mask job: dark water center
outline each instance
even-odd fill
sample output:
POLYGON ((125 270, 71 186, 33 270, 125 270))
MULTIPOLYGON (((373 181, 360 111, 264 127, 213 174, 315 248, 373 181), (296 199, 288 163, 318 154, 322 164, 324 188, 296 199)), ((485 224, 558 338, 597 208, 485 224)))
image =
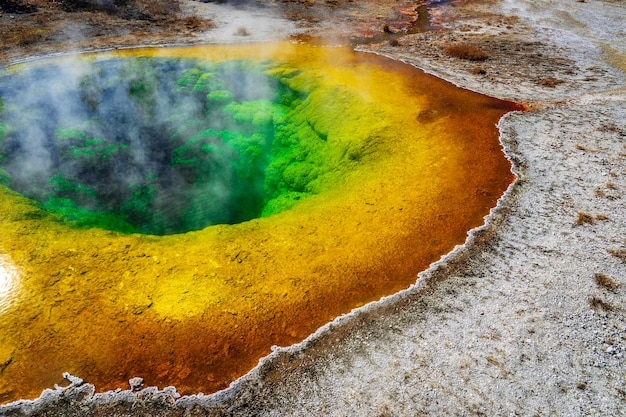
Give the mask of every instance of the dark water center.
POLYGON ((315 172, 297 172, 300 165, 305 166, 307 155, 324 144, 324 139, 308 126, 295 126, 290 120, 307 93, 295 91, 265 73, 265 65, 244 61, 210 62, 190 59, 150 58, 118 58, 92 62, 74 60, 30 68, 0 78, 0 182, 28 197, 37 200, 46 211, 60 215, 60 220, 84 227, 97 227, 129 233, 135 232, 162 235, 198 230, 213 224, 233 224, 283 211, 311 193, 315 172), (296 133, 306 139, 295 142, 288 139, 296 133))

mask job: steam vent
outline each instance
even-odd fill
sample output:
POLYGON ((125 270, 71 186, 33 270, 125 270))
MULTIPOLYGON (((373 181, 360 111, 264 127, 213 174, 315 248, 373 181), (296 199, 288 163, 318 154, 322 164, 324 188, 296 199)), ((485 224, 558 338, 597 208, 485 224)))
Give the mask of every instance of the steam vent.
POLYGON ((63 371, 79 376, 102 390, 125 388, 130 377, 141 376, 147 385, 174 386, 183 394, 216 392, 252 369, 274 346, 298 343, 333 318, 412 285, 419 272, 464 241, 470 228, 478 227, 514 178, 502 152, 496 122, 516 105, 456 88, 407 65, 381 57, 341 49, 284 43, 129 50, 43 60, 9 68, 0 74, 0 403, 38 396, 42 390, 61 382, 63 371))

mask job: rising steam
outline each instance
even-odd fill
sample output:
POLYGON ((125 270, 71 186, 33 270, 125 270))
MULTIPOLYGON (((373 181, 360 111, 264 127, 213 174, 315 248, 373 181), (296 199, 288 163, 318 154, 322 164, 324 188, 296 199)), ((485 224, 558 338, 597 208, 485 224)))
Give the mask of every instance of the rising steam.
POLYGON ((262 66, 240 60, 218 64, 191 60, 135 58, 131 59, 112 59, 91 63, 75 60, 31 68, 1 78, 0 87, 0 181, 28 197, 39 201, 43 208, 79 225, 100 227, 127 232, 168 234, 200 229, 212 224, 240 222, 286 209, 310 193, 321 169, 305 172, 316 151, 326 145, 323 137, 307 124, 293 125, 295 109, 307 98, 304 91, 297 92, 265 73, 262 66))

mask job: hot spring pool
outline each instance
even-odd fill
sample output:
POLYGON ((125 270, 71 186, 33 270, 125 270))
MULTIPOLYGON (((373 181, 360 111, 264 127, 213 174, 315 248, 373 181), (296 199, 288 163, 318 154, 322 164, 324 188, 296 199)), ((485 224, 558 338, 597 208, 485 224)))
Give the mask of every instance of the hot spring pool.
POLYGON ((0 78, 0 401, 35 397, 69 371, 104 390, 127 386, 128 378, 141 375, 148 385, 175 385, 180 393, 215 392, 250 370, 273 346, 296 343, 338 315, 412 285, 418 273, 464 240, 469 229, 479 226, 513 179, 509 162, 501 151, 496 124, 501 116, 519 106, 457 88, 398 61, 343 49, 281 43, 126 50, 42 60, 9 68, 0 78))

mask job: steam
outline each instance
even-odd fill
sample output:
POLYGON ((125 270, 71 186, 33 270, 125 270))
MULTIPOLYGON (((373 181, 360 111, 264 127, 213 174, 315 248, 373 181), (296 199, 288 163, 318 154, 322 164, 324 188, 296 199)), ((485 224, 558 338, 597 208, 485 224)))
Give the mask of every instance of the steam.
POLYGON ((209 17, 217 28, 197 35, 203 41, 214 43, 224 43, 277 40, 283 40, 286 36, 303 32, 303 28, 298 26, 294 21, 285 17, 278 4, 264 5, 249 0, 245 1, 206 2, 193 4, 194 14, 209 17))
POLYGON ((47 209, 88 226, 99 226, 130 232, 167 234, 199 229, 218 223, 235 223, 259 216, 267 199, 264 193, 264 171, 269 163, 269 152, 273 137, 273 112, 278 109, 277 82, 250 64, 235 62, 220 65, 178 59, 158 60, 137 58, 89 63, 78 60, 68 60, 52 65, 31 68, 0 78, 0 97, 4 104, 4 111, 0 106, 0 125, 5 124, 4 135, 0 132, 0 164, 8 175, 7 184, 28 197, 38 200, 47 209))

